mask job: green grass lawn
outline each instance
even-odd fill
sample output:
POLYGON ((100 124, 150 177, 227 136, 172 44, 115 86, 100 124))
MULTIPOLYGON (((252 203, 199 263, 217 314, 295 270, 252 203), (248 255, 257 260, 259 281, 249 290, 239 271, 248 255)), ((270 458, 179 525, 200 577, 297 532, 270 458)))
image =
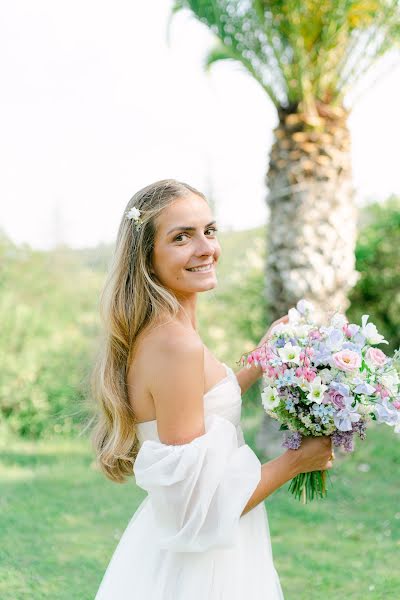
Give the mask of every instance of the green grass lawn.
MULTIPOLYGON (((113 551, 120 536, 145 494, 134 485, 133 479, 125 485, 112 484, 93 468, 89 441, 82 439, 30 442, 13 439, 3 440, 0 445, 0 599, 5 600, 92 600, 113 551)), ((276 566, 281 578, 286 600, 358 600, 373 599, 398 600, 400 596, 400 573, 399 568, 400 546, 400 440, 389 428, 382 426, 370 430, 367 441, 358 443, 354 455, 338 458, 331 479, 333 484, 325 501, 303 506, 289 497, 286 485, 266 501, 269 518, 276 566)), ((248 427, 246 437, 251 444, 255 432, 248 427)), ((248 411, 244 410, 244 424, 252 422, 248 411)))

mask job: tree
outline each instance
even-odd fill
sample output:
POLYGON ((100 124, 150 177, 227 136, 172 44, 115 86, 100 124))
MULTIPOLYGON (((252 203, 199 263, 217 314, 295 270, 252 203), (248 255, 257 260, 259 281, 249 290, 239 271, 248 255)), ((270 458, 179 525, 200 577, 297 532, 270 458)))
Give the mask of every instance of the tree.
POLYGON ((381 57, 392 51, 396 57, 400 28, 398 0, 227 0, 176 0, 171 16, 186 8, 215 34, 217 43, 207 56, 204 66, 208 68, 217 61, 228 60, 239 62, 263 88, 276 108, 279 120, 271 151, 267 182, 269 189, 267 200, 270 211, 266 276, 270 317, 274 319, 281 316, 302 297, 310 299, 321 312, 336 310, 345 311, 349 305, 348 296, 358 277, 355 267, 355 249, 357 213, 352 182, 350 154, 350 138, 347 121, 352 105, 347 100, 349 91, 353 90, 381 57))

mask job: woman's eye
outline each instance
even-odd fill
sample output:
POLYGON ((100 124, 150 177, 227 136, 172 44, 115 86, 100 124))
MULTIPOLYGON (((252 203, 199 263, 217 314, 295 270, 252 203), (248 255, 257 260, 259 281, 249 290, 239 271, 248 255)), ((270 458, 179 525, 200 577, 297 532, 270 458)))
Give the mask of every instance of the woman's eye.
MULTIPOLYGON (((184 241, 180 238, 182 238, 182 236, 188 236, 188 234, 186 233, 181 233, 175 237, 175 241, 184 241)), ((218 229, 214 227, 211 227, 207 229, 206 232, 212 232, 212 234, 215 234, 218 230, 218 229)))
POLYGON ((186 233, 183 233, 179 234, 177 237, 176 235, 175 241, 182 241, 182 240, 178 238, 181 238, 183 236, 187 236, 187 234, 186 233))

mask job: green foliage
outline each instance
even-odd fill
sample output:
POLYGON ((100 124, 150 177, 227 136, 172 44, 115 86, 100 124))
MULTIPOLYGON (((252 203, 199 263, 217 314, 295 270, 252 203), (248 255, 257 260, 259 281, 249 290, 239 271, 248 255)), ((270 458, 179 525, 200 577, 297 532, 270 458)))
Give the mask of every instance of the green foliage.
POLYGON ((391 345, 381 349, 390 353, 400 346, 400 277, 399 258, 400 236, 400 198, 391 197, 384 204, 374 203, 364 208, 361 213, 360 228, 356 251, 356 268, 360 274, 360 278, 350 296, 351 306, 347 313, 350 320, 356 322, 360 321, 362 314, 369 314, 372 320, 391 345))
POLYGON ((84 385, 88 365, 92 351, 97 319, 95 311, 101 277, 83 266, 77 256, 68 249, 59 249, 50 253, 33 251, 27 246, 18 248, 4 237, 0 243, 0 261, 3 266, 0 276, 0 321, 1 325, 0 358, 2 366, 0 378, 0 416, 7 424, 8 429, 18 434, 38 437, 55 433, 68 433, 79 426, 85 411, 83 395, 84 385))

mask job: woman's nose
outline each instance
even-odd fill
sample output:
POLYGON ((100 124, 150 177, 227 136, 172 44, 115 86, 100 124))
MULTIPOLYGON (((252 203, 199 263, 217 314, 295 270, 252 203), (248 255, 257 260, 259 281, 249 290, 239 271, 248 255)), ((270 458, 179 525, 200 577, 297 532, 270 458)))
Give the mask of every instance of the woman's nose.
POLYGON ((203 255, 213 255, 215 251, 215 248, 212 240, 208 239, 204 237, 200 239, 198 244, 197 249, 198 254, 203 255))

